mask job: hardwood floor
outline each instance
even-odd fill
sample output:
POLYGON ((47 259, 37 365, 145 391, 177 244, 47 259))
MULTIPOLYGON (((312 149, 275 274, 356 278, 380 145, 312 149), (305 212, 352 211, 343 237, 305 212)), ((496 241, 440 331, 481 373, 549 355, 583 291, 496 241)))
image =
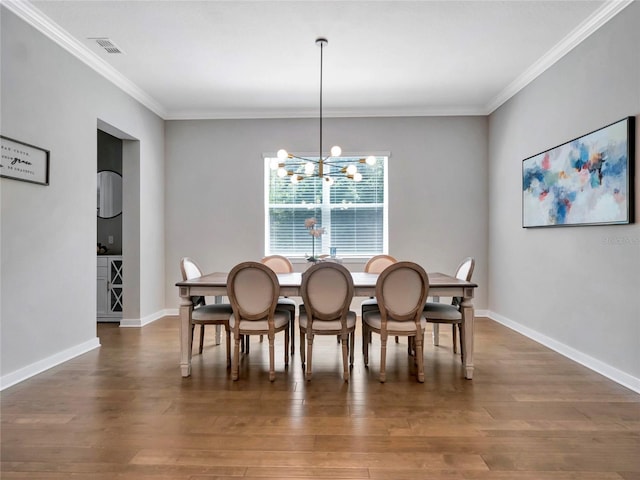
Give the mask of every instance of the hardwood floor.
POLYGON ((276 381, 268 382, 268 344, 252 338, 250 355, 242 360, 239 381, 233 382, 225 365, 224 345, 213 346, 213 332, 207 336, 203 355, 193 355, 193 376, 183 379, 179 374, 178 317, 167 317, 140 329, 121 329, 111 324, 98 325, 102 347, 6 390, 1 395, 1 479, 53 479, 186 480, 261 479, 496 480, 640 480, 640 395, 635 393, 487 319, 477 319, 474 380, 464 380, 459 356, 452 355, 450 329, 441 327, 441 347, 425 346, 425 384, 416 383, 404 343, 388 345, 387 383, 378 383, 379 339, 374 336, 369 369, 363 367, 359 335, 356 335, 356 359, 350 384, 342 381, 340 348, 334 338, 315 338, 312 382, 305 382, 298 351, 285 372, 282 342, 276 345, 276 381))

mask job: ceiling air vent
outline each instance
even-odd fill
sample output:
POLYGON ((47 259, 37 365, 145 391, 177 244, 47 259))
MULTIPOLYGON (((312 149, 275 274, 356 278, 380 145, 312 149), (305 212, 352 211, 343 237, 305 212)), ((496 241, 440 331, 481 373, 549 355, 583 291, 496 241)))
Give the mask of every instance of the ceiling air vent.
POLYGON ((90 38, 91 40, 95 40, 98 46, 105 50, 108 54, 123 54, 122 50, 116 45, 108 38, 90 38))

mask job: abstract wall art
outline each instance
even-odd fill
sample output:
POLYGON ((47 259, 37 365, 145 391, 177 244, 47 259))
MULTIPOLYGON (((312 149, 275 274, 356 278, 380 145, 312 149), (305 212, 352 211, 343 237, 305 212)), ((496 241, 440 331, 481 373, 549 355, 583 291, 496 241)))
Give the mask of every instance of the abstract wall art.
POLYGON ((523 160, 522 175, 523 209, 522 220, 524 229, 530 227, 624 224, 633 223, 634 149, 635 117, 627 117, 617 122, 558 146, 523 160))

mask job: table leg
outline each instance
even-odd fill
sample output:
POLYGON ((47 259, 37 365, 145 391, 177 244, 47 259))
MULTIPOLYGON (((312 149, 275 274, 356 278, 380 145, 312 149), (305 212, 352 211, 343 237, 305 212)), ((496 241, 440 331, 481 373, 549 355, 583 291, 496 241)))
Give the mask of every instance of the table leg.
MULTIPOLYGON (((433 323, 432 326, 432 335, 433 345, 435 346, 439 346, 439 324, 437 323, 433 323)), ((434 303, 439 303, 441 297, 437 296, 433 296, 432 298, 434 303)))
POLYGON ((180 359, 181 373, 183 377, 188 377, 191 373, 191 359, 192 353, 191 330, 191 318, 193 307, 190 297, 180 297, 180 305, 179 309, 180 315, 180 359))
POLYGON ((473 365, 474 355, 474 308, 470 297, 463 297, 461 307, 463 323, 464 337, 463 351, 464 361, 465 378, 469 379, 473 379, 474 363, 473 365))
MULTIPOLYGON (((215 345, 220 345, 221 341, 221 325, 219 324, 215 326, 215 345)), ((222 303, 222 296, 215 296, 215 303, 217 304, 222 303)))

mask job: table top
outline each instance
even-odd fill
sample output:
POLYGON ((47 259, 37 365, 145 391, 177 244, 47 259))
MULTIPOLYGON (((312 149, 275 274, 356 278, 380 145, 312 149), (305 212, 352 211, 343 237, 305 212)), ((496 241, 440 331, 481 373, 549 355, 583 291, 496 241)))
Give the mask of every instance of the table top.
MULTIPOLYGON (((196 278, 177 282, 175 286, 194 287, 226 287, 228 274, 227 272, 215 272, 196 278)), ((476 288, 477 284, 458 279, 452 276, 438 272, 428 273, 430 287, 457 287, 476 288)), ((368 287, 375 288, 376 282, 379 274, 360 272, 351 272, 356 287, 368 287)), ((281 287, 300 287, 302 279, 302 273, 298 272, 293 273, 277 274, 278 279, 281 287)))

